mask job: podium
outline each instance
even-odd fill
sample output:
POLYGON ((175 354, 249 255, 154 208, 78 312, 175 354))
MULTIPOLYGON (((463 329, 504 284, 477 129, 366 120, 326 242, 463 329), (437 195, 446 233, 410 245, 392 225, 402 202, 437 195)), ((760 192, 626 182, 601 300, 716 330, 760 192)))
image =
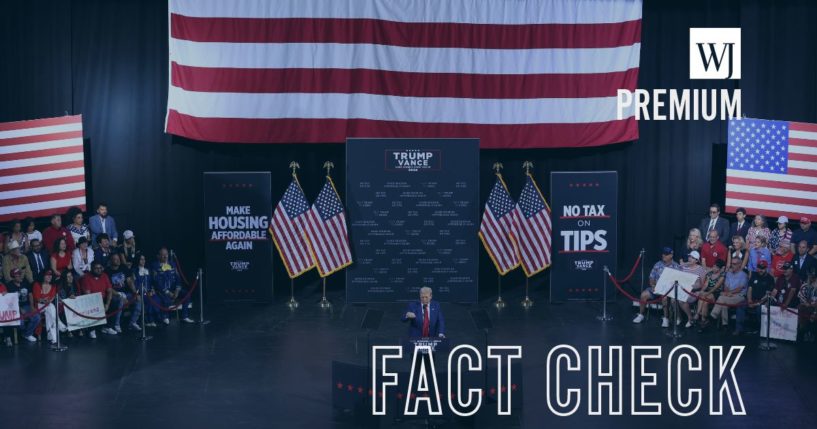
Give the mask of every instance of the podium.
MULTIPOLYGON (((401 344, 403 348, 403 352, 404 356, 413 356, 415 349, 420 346, 429 347, 435 356, 443 355, 447 360, 447 356, 450 350, 450 343, 448 338, 442 337, 417 337, 413 338, 406 338, 402 339, 401 344)), ((428 353, 427 349, 424 349, 419 352, 424 355, 428 353)))

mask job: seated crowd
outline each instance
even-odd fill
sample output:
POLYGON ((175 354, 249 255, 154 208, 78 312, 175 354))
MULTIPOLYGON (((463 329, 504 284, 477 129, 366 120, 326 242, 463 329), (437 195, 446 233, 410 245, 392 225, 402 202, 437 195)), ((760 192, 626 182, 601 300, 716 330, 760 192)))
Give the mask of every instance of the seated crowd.
POLYGON ((685 302, 678 302, 678 312, 675 316, 675 323, 690 328, 697 326, 700 333, 712 326, 725 330, 729 329, 730 309, 734 309, 735 319, 734 336, 744 333, 747 317, 757 326, 760 319, 759 307, 768 303, 786 309, 797 310, 799 321, 798 337, 807 342, 815 341, 817 326, 817 258, 817 231, 811 228, 811 220, 807 217, 799 218, 799 228, 793 232, 788 226, 790 220, 785 216, 779 216, 775 230, 768 229, 765 217, 757 214, 750 224, 746 219, 746 210, 741 208, 736 211, 736 222, 731 224, 720 216, 720 206, 712 203, 708 217, 703 219, 699 228, 692 228, 682 249, 676 250, 665 246, 661 251, 661 258, 653 267, 649 276, 649 285, 641 294, 640 309, 633 322, 640 323, 644 321, 648 303, 661 302, 663 308, 662 327, 670 327, 670 315, 675 307, 671 293, 662 297, 655 293, 656 284, 664 269, 671 268, 694 274, 698 277, 685 302), (687 317, 685 323, 681 313, 687 317))
MULTIPOLYGON (((7 231, 0 231, 0 295, 18 293, 20 313, 24 316, 19 327, 0 327, 0 337, 7 346, 13 346, 12 337, 16 330, 25 341, 38 342, 35 332, 44 331, 49 342, 56 342, 56 330, 67 331, 65 312, 70 310, 63 305, 56 307, 55 298, 58 293, 60 300, 99 292, 102 297, 107 318, 106 323, 101 332, 110 335, 122 334, 122 316, 127 311, 126 327, 133 331, 141 331, 140 321, 147 327, 170 324, 169 309, 180 308, 183 322, 194 323, 189 317, 189 310, 192 306, 175 261, 171 259, 168 249, 163 246, 152 259, 137 248, 135 234, 130 230, 125 230, 120 237, 113 217, 108 215, 106 204, 98 204, 94 215, 85 223, 84 213, 78 208, 70 209, 66 216, 72 223, 67 227, 62 226, 63 215, 55 214, 50 218, 50 225, 40 232, 33 219, 12 221, 7 231)), ((71 331, 67 336, 86 336, 96 339, 96 331, 93 327, 71 331)))

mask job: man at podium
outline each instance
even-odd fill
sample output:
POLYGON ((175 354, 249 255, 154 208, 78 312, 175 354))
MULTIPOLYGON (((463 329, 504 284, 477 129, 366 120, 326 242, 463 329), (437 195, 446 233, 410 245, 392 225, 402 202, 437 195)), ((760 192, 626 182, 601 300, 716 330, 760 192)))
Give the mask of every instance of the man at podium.
POLYGON ((441 310, 439 303, 432 301, 432 290, 428 287, 421 287, 419 293, 419 301, 409 302, 406 313, 402 316, 401 321, 409 323, 409 338, 428 337, 444 337, 445 327, 444 317, 441 310))

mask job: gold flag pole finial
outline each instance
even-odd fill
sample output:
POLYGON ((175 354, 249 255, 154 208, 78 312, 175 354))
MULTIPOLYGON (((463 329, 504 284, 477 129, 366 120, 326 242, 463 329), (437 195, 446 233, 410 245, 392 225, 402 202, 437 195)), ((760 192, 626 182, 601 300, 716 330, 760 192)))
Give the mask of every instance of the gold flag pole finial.
POLYGON ((334 168, 334 164, 330 161, 326 161, 323 165, 323 168, 325 168, 327 172, 326 173, 327 177, 331 177, 330 174, 332 168, 334 168))
POLYGON ((533 163, 530 161, 524 161, 522 165, 523 169, 525 169, 526 174, 530 174, 530 171, 533 167, 533 163))
POLYGON ((289 164, 289 168, 293 169, 292 170, 292 176, 295 177, 296 175, 296 170, 300 168, 299 163, 295 161, 293 161, 289 164))
POLYGON ((501 174, 501 169, 504 168, 502 163, 498 162, 496 162, 493 164, 493 168, 498 175, 501 174))

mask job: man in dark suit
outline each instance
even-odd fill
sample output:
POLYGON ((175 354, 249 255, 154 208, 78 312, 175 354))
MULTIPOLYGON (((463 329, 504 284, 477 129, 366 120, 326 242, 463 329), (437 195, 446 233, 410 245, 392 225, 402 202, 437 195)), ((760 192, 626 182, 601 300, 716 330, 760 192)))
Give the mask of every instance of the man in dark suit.
POLYGON ((43 248, 41 241, 35 239, 30 241, 31 249, 26 255, 34 277, 35 281, 41 281, 41 274, 45 271, 50 269, 50 259, 48 253, 43 248))
POLYGON ((795 272, 800 279, 807 279, 809 271, 817 271, 817 261, 813 256, 809 254, 809 243, 805 240, 801 240, 798 244, 797 253, 791 261, 795 272))
POLYGON ((709 231, 714 229, 718 232, 719 240, 728 247, 731 239, 729 222, 727 219, 720 217, 720 206, 716 203, 711 203, 709 210, 709 217, 702 219, 699 227, 702 237, 707 237, 709 231))
POLYGON ((732 223, 730 229, 730 233, 729 237, 730 241, 736 236, 740 236, 745 239, 747 234, 750 227, 750 222, 746 221, 746 211, 743 207, 736 209, 736 222, 732 223))
POLYGON ((401 321, 409 323, 409 332, 408 334, 410 338, 432 337, 444 337, 445 329, 444 318, 438 302, 432 302, 432 290, 428 287, 421 287, 418 301, 409 303, 407 309, 406 313, 402 316, 401 321))

